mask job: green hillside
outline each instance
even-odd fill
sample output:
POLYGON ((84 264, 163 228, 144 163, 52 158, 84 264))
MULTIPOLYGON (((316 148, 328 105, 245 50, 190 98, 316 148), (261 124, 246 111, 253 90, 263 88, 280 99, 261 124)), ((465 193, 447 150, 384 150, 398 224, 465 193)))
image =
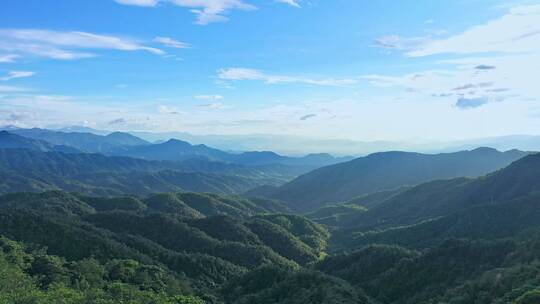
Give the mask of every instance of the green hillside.
POLYGON ((300 176, 292 181, 264 194, 267 196, 287 202, 294 209, 304 211, 312 211, 326 204, 348 201, 356 197, 377 192, 395 189, 406 186, 412 186, 432 180, 462 177, 476 177, 484 175, 502 168, 526 155, 524 152, 516 151, 500 152, 496 150, 487 148, 481 148, 476 150, 442 154, 425 154, 401 152, 389 152, 377 153, 347 162, 321 168, 300 176))

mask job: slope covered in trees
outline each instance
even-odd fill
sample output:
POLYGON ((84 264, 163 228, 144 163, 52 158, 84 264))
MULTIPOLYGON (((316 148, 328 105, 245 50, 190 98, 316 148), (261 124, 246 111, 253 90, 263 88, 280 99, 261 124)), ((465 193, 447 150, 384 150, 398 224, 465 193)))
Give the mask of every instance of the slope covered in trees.
POLYGON ((391 152, 377 153, 347 162, 321 168, 300 176, 292 181, 283 185, 266 195, 289 203, 292 208, 304 211, 311 211, 325 204, 347 201, 358 196, 402 187, 415 185, 435 179, 440 179, 460 177, 478 177, 502 168, 527 154, 523 152, 517 151, 500 152, 486 147, 475 150, 433 155, 402 152, 391 152))
MULTIPOLYGON (((245 304, 249 303, 320 304, 340 303, 393 304, 434 303, 513 304, 536 303, 540 284, 540 209, 538 203, 540 199, 540 154, 533 154, 523 157, 505 168, 480 178, 461 177, 355 196, 346 202, 330 205, 299 215, 277 200, 179 191, 163 188, 147 175, 199 174, 201 179, 190 178, 186 183, 196 190, 211 189, 218 193, 233 179, 220 174, 225 180, 217 186, 201 178, 213 174, 182 171, 184 163, 156 161, 91 154, 71 154, 23 149, 0 149, 1 168, 6 174, 3 186, 17 183, 17 173, 33 176, 37 186, 57 183, 64 188, 83 190, 76 194, 60 191, 12 193, 0 196, 0 301, 28 303, 116 303, 245 304), (92 190, 99 189, 104 196, 93 195, 90 186, 92 190), (116 195, 133 192, 145 195, 116 195), (153 194, 155 189, 167 191, 153 194)), ((208 171, 236 165, 205 162, 208 171)), ((190 160, 190 166, 200 166, 199 160, 190 160)))
MULTIPOLYGON (((329 236, 324 228, 302 217, 285 215, 267 216, 265 207, 246 199, 194 193, 183 193, 153 196, 146 198, 127 197, 103 198, 75 195, 57 191, 42 193, 22 193, 0 196, 0 234, 13 240, 47 248, 47 254, 62 257, 64 264, 77 263, 91 259, 104 265, 116 260, 152 267, 161 267, 163 271, 182 278, 182 283, 191 286, 187 295, 191 295, 193 290, 209 299, 221 297, 216 287, 255 268, 268 264, 291 269, 317 261, 326 249, 326 242, 329 236), (264 222, 263 228, 256 226, 257 222, 264 222)), ((274 203, 265 203, 274 210, 279 207, 274 203)), ((64 285, 69 289, 71 285, 64 285)))
POLYGON ((278 184, 294 176, 294 172, 285 173, 272 167, 248 167, 237 165, 218 163, 210 163, 206 161, 180 163, 160 161, 150 161, 126 157, 113 157, 96 154, 45 152, 27 149, 0 149, 0 193, 28 191, 60 190, 80 192, 91 194, 107 195, 135 194, 140 195, 157 192, 186 191, 212 192, 220 194, 238 194, 257 186, 264 184, 278 184))

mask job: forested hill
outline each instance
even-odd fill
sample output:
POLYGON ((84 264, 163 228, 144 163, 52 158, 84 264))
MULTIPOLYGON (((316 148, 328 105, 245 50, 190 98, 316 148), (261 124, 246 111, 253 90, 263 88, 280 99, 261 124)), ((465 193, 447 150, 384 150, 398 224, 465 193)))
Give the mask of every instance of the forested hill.
POLYGON ((46 152, 30 149, 0 149, 0 193, 27 191, 62 190, 80 192, 91 194, 104 195, 136 194, 141 195, 157 192, 180 191, 190 191, 211 192, 221 194, 238 194, 257 186, 265 184, 279 184, 289 179, 297 173, 287 168, 263 167, 248 167, 239 165, 209 162, 202 160, 195 160, 180 162, 151 161, 126 157, 112 157, 99 154, 77 153, 46 152))
POLYGON ((439 154, 425 154, 402 152, 386 152, 374 154, 347 162, 321 168, 300 176, 292 181, 263 194, 267 196, 285 201, 293 208, 300 210, 314 210, 324 204, 342 202, 361 195, 408 186, 414 185, 436 179, 443 179, 459 177, 478 177, 497 170, 506 166, 526 155, 527 153, 515 150, 503 152, 488 148, 481 148, 469 151, 439 154))
MULTIPOLYGON (((531 154, 513 163, 509 166, 486 176, 474 179, 463 178, 434 181, 422 184, 399 193, 370 208, 367 212, 349 220, 344 224, 348 226, 365 227, 384 227, 409 225, 425 220, 435 218, 476 206, 495 205, 534 195, 540 192, 540 154, 531 154)), ((362 205, 360 199, 356 203, 362 205)))
POLYGON ((61 299, 66 303, 118 303, 245 304, 252 303, 275 304, 408 304, 425 303, 522 304, 537 303, 540 295, 539 192, 540 154, 533 154, 516 161, 508 167, 483 177, 433 181, 416 186, 358 197, 345 204, 324 207, 306 215, 316 221, 333 224, 327 227, 292 212, 288 207, 276 201, 259 198, 250 199, 189 192, 159 193, 141 197, 133 196, 100 197, 56 191, 40 193, 14 193, 0 196, 0 274, 0 300, 12 304, 17 298, 32 303, 55 303, 61 299))
MULTIPOLYGON (((1 270, 21 279, 27 285, 9 285, 6 277, 0 275, 0 289, 6 292, 0 295, 1 300, 18 301, 17 297, 28 298, 73 296, 85 304, 97 297, 115 303, 130 297, 137 298, 132 303, 192 303, 188 302, 154 302, 152 297, 167 299, 180 295, 199 295, 209 303, 219 303, 222 295, 218 287, 244 280, 243 275, 264 265, 273 265, 268 271, 279 271, 280 276, 266 278, 303 285, 315 295, 319 287, 328 290, 328 298, 336 296, 340 303, 354 303, 362 297, 345 282, 319 273, 307 271, 296 273, 300 266, 315 262, 325 255, 328 232, 321 226, 299 216, 267 213, 287 210, 275 202, 224 197, 192 193, 163 194, 146 198, 124 197, 108 199, 75 195, 62 192, 48 192, 40 194, 19 193, 0 196, 0 234, 12 240, 46 248, 47 255, 43 250, 26 249, 3 238, 0 242, 0 264, 10 266, 1 270), (8 292, 8 286, 17 287, 8 292)), ((242 284, 244 290, 229 286, 238 295, 229 303, 246 303, 255 291, 242 284)))

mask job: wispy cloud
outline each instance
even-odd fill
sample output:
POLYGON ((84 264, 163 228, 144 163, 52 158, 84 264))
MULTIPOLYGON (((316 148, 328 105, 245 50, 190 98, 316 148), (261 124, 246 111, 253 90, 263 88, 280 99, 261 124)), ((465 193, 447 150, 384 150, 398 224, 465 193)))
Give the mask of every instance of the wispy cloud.
POLYGON ((189 48, 192 46, 189 44, 184 42, 168 37, 157 37, 153 40, 156 42, 168 47, 182 49, 189 48))
POLYGON ((212 101, 220 100, 224 98, 222 95, 218 95, 216 94, 214 95, 198 95, 194 96, 195 99, 202 100, 214 100, 212 101))
POLYGON ((12 53, 16 56, 28 55, 63 60, 71 60, 92 57, 97 55, 88 51, 90 50, 107 49, 111 50, 128 51, 142 51, 149 52, 153 54, 163 55, 165 52, 157 48, 146 46, 137 41, 127 38, 76 31, 58 31, 39 29, 0 29, 0 50, 12 53))
POLYGON ((20 87, 14 86, 12 86, 0 85, 0 93, 12 93, 23 92, 28 91, 28 89, 20 87))
POLYGON ((292 83, 301 83, 322 86, 336 86, 340 87, 353 85, 359 82, 355 79, 347 79, 325 78, 318 79, 298 76, 293 76, 269 74, 263 72, 259 70, 246 68, 228 68, 226 69, 222 69, 218 71, 218 78, 222 80, 230 80, 234 81, 251 80, 263 81, 269 84, 292 83))
POLYGON ((183 113, 182 111, 174 107, 169 106, 165 105, 159 105, 158 108, 158 113, 163 114, 178 115, 182 115, 183 113))
POLYGON ((540 5, 528 5, 511 8, 508 13, 501 17, 482 25, 475 26, 461 33, 446 38, 436 39, 432 39, 425 41, 406 54, 412 57, 420 57, 438 54, 451 54, 496 53, 509 53, 540 52, 540 5))
POLYGON ((9 71, 7 75, 8 76, 0 77, 0 81, 8 81, 13 79, 30 77, 34 75, 35 75, 35 73, 30 71, 9 71))
POLYGON ((421 45, 429 41, 429 37, 419 37, 407 38, 397 35, 389 35, 376 38, 374 42, 375 47, 385 48, 386 49, 403 50, 407 51, 416 49, 421 45))
POLYGON ((114 0, 118 3, 126 5, 130 5, 146 7, 151 7, 156 6, 159 1, 160 0, 114 0))
POLYGON ((288 4, 292 6, 300 8, 300 5, 298 0, 275 0, 276 2, 288 4))
POLYGON ((16 61, 16 59, 20 57, 21 56, 13 54, 9 54, 7 55, 0 55, 0 63, 12 63, 16 61))
POLYGON ((197 105, 198 108, 214 110, 218 110, 226 108, 224 107, 226 106, 222 103, 216 102, 212 103, 204 104, 197 105))
POLYGON ((452 59, 441 60, 440 56, 433 64, 445 67, 437 70, 425 70, 398 76, 378 75, 364 76, 373 86, 402 88, 404 94, 428 97, 433 96, 451 99, 458 99, 456 106, 460 108, 473 108, 497 101, 530 98, 539 98, 540 89, 533 79, 540 68, 540 5, 524 5, 511 8, 502 16, 480 25, 473 26, 466 30, 446 37, 408 38, 397 36, 387 36, 377 39, 376 45, 401 51, 410 61, 417 57, 427 57, 433 55, 451 55, 452 59))
POLYGON ((195 14, 197 18, 195 23, 201 25, 206 25, 210 23, 227 21, 229 19, 225 16, 229 11, 234 9, 241 10, 253 10, 258 9, 253 4, 246 3, 241 0, 114 0, 121 4, 151 7, 155 6, 162 2, 165 3, 170 3, 180 7, 189 8, 191 12, 195 14))

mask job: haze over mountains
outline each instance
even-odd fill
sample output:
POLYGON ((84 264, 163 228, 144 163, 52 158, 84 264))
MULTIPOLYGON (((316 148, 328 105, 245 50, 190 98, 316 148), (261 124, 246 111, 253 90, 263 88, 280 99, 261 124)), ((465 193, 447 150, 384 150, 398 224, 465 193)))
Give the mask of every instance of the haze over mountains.
MULTIPOLYGON (((355 197, 385 190, 390 190, 402 187, 409 186, 436 179, 444 179, 458 177, 475 177, 484 175, 504 167, 528 154, 517 150, 502 152, 488 148, 479 148, 474 150, 431 155, 425 154, 402 152, 388 152, 376 153, 347 162, 321 168, 300 176, 292 181, 273 189, 264 189, 262 195, 282 200, 301 210, 313 210, 326 204, 347 201, 355 197)), ((257 195, 257 188, 252 192, 257 195)))
MULTIPOLYGON (((220 150, 237 152, 246 151, 273 151, 279 154, 296 156, 310 154, 327 153, 338 156, 361 156, 384 151, 411 151, 432 154, 465 150, 470 150, 480 147, 490 147, 502 151, 517 149, 524 151, 540 151, 540 135, 533 135, 519 134, 494 137, 480 137, 475 139, 438 141, 432 140, 411 140, 395 141, 391 140, 369 141, 363 141, 344 139, 314 139, 297 136, 290 136, 270 134, 235 135, 196 135, 184 132, 159 132, 127 131, 118 133, 130 134, 150 143, 162 143, 172 139, 176 139, 196 145, 203 144, 220 150)), ((87 133, 104 136, 116 132, 81 126, 69 126, 71 127, 54 128, 48 129, 68 133, 87 133)), ((2 126, 0 130, 13 131, 21 128, 10 126, 2 126)))
POLYGON ((129 299, 134 303, 230 304, 273 303, 323 304, 512 303, 524 304, 535 295, 540 264, 539 235, 540 154, 512 149, 502 152, 488 147, 449 153, 429 154, 390 151, 376 153, 354 159, 333 157, 327 154, 314 154, 301 157, 284 156, 271 152, 231 152, 174 139, 154 144, 127 133, 97 134, 36 129, 11 129, 0 133, 0 196, 0 266, 26 285, 12 286, 0 276, 0 300, 21 298, 50 300, 70 293, 89 303, 97 298, 112 304, 129 299), (35 252, 26 243, 47 248, 35 252), (28 265, 11 261, 28 260, 28 265))

